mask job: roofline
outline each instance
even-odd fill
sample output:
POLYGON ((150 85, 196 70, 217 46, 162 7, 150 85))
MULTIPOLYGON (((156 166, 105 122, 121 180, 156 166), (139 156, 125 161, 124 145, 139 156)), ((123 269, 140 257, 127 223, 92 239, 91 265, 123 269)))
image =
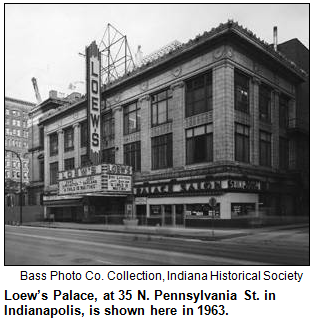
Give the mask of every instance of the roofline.
POLYGON ((10 97, 6 96, 5 95, 5 100, 14 102, 30 106, 34 107, 35 106, 37 105, 34 103, 23 100, 10 97))
POLYGON ((307 73, 298 66, 279 51, 275 51, 269 44, 259 38, 249 30, 241 26, 237 23, 230 20, 227 23, 221 24, 217 27, 212 29, 208 32, 204 32, 203 35, 197 35, 193 40, 189 40, 187 43, 183 44, 174 50, 153 61, 141 66, 129 73, 112 82, 111 84, 107 84, 104 92, 113 90, 117 87, 121 87, 126 82, 135 80, 159 67, 168 63, 172 60, 177 59, 201 46, 205 45, 206 43, 211 42, 230 33, 234 33, 240 38, 254 46, 257 50, 261 51, 279 64, 291 73, 298 77, 298 79, 304 81, 307 73))

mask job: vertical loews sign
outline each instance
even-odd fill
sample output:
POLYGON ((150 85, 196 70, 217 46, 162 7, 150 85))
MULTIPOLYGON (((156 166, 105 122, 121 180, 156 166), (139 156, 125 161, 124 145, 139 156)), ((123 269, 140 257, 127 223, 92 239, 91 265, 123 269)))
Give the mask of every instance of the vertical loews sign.
POLYGON ((87 112, 88 134, 88 155, 91 162, 95 165, 100 163, 100 126, 101 94, 101 55, 95 41, 93 41, 90 46, 86 47, 86 65, 87 71, 86 75, 86 79, 87 107, 87 112))

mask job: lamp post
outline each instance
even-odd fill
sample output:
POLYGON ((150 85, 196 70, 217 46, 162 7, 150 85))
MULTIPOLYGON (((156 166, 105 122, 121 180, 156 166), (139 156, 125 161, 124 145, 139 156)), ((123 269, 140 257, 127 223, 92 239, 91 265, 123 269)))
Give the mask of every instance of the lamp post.
POLYGON ((20 196, 19 194, 20 198, 20 226, 22 223, 22 195, 23 197, 22 188, 22 161, 20 155, 16 152, 12 150, 8 149, 5 149, 6 152, 10 152, 16 155, 19 160, 20 164, 20 196))

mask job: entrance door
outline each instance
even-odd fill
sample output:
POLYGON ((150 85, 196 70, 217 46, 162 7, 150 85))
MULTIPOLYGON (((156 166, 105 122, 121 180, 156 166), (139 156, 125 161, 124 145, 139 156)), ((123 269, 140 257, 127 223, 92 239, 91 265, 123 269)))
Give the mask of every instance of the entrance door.
POLYGON ((175 225, 183 225, 184 223, 183 206, 182 204, 178 205, 175 205, 176 209, 175 221, 175 225))

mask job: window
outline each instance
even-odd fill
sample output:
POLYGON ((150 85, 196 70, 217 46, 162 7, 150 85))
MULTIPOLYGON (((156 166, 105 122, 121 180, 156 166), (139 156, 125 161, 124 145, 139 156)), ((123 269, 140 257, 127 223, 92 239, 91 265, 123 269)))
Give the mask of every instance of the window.
POLYGON ((52 185, 57 184, 58 176, 58 162, 53 162, 55 163, 50 163, 50 185, 52 185))
POLYGON ((13 168, 17 167, 17 162, 16 161, 12 161, 12 166, 13 168))
POLYGON ((286 96, 282 96, 282 94, 279 99, 279 126, 282 128, 286 128, 288 125, 288 114, 289 100, 286 96))
POLYGON ((6 125, 10 125, 10 118, 7 118, 6 116, 5 123, 6 125))
POLYGON ((280 137, 279 140, 279 167, 284 170, 287 170, 289 165, 289 142, 287 138, 280 137))
POLYGON ((44 148, 44 127, 40 127, 39 130, 39 146, 42 148, 44 148))
POLYGON ((192 128, 186 130, 186 163, 189 164, 205 162, 209 162, 213 161, 213 137, 212 124, 207 124, 209 125, 204 125, 192 128))
POLYGON ((170 120, 169 111, 169 105, 170 101, 172 98, 172 91, 169 89, 167 89, 151 96, 151 125, 154 126, 168 122, 170 120))
POLYGON ((81 155, 81 167, 83 167, 89 165, 90 163, 88 156, 89 155, 81 155))
POLYGON ((24 138, 28 138, 28 131, 23 130, 25 131, 23 131, 23 136, 24 138))
POLYGON ((16 120, 16 126, 20 127, 21 125, 20 120, 16 120))
POLYGON ((40 181, 44 181, 44 160, 43 160, 39 162, 39 179, 40 181))
POLYGON ((128 165, 133 167, 133 171, 140 171, 141 169, 141 156, 140 141, 136 142, 124 145, 124 164, 128 165))
POLYGON ((20 178, 20 172, 18 170, 16 173, 16 177, 19 178, 20 178))
POLYGON ((234 93, 235 99, 234 97, 235 105, 235 109, 246 113, 249 113, 249 78, 243 74, 235 70, 234 77, 234 93))
POLYGON ((260 165, 265 166, 271 166, 271 134, 263 131, 260 131, 260 142, 259 140, 260 148, 260 165))
POLYGON ((74 163, 75 163, 75 159, 73 158, 67 158, 69 159, 65 159, 64 162, 64 168, 65 172, 67 170, 71 170, 75 168, 74 163))
POLYGON ((261 85, 259 88, 259 116, 260 120, 268 122, 272 121, 271 120, 270 112, 271 104, 271 90, 267 87, 265 85, 261 85))
POLYGON ((130 134, 136 132, 140 130, 140 109, 137 102, 136 102, 124 107, 124 135, 130 134))
POLYGON ((58 154, 58 135, 59 134, 55 133, 49 136, 50 146, 50 156, 54 156, 58 154))
POLYGON ((10 160, 6 160, 5 162, 5 166, 8 167, 10 167, 11 163, 10 164, 10 160))
POLYGON ((23 121, 23 128, 27 128, 28 126, 27 125, 27 121, 23 121))
POLYGON ((235 124, 235 160, 237 161, 249 163, 250 159, 249 135, 249 127, 244 125, 239 124, 235 124))
POLYGON ((102 162, 106 163, 110 163, 114 164, 115 162, 115 148, 109 148, 111 149, 106 149, 102 150, 102 162))
POLYGON ((9 109, 5 109, 6 113, 6 115, 10 115, 10 110, 9 109))
POLYGON ((28 143, 27 142, 23 142, 23 146, 24 148, 28 148, 28 143))
POLYGON ((23 168, 27 168, 28 166, 26 161, 24 161, 23 164, 23 168))
POLYGON ((28 178, 28 173, 27 172, 23 172, 23 178, 26 179, 28 178))
POLYGON ((80 124, 80 135, 81 147, 86 147, 88 142, 88 129, 87 127, 88 125, 86 120, 84 121, 80 124))
POLYGON ((6 128, 6 135, 11 135, 10 129, 8 128, 6 128))
POLYGON ((5 178, 9 178, 10 176, 10 171, 7 171, 6 169, 5 174, 5 178))
POLYGON ((187 81, 186 84, 186 117, 188 117, 212 110, 212 73, 209 73, 202 75, 187 81))
POLYGON ((71 127, 64 129, 64 150, 65 152, 70 151, 74 149, 74 129, 71 127))
POLYGON ((165 135, 152 138, 152 168, 153 170, 166 168, 171 167, 172 167, 173 162, 172 155, 172 134, 167 134, 165 135))
POLYGON ((16 134, 17 136, 21 136, 21 132, 18 128, 18 130, 16 130, 16 134))
POLYGON ((114 139, 114 119, 112 115, 112 113, 108 113, 104 115, 103 114, 102 125, 102 130, 104 141, 108 141, 114 139))

